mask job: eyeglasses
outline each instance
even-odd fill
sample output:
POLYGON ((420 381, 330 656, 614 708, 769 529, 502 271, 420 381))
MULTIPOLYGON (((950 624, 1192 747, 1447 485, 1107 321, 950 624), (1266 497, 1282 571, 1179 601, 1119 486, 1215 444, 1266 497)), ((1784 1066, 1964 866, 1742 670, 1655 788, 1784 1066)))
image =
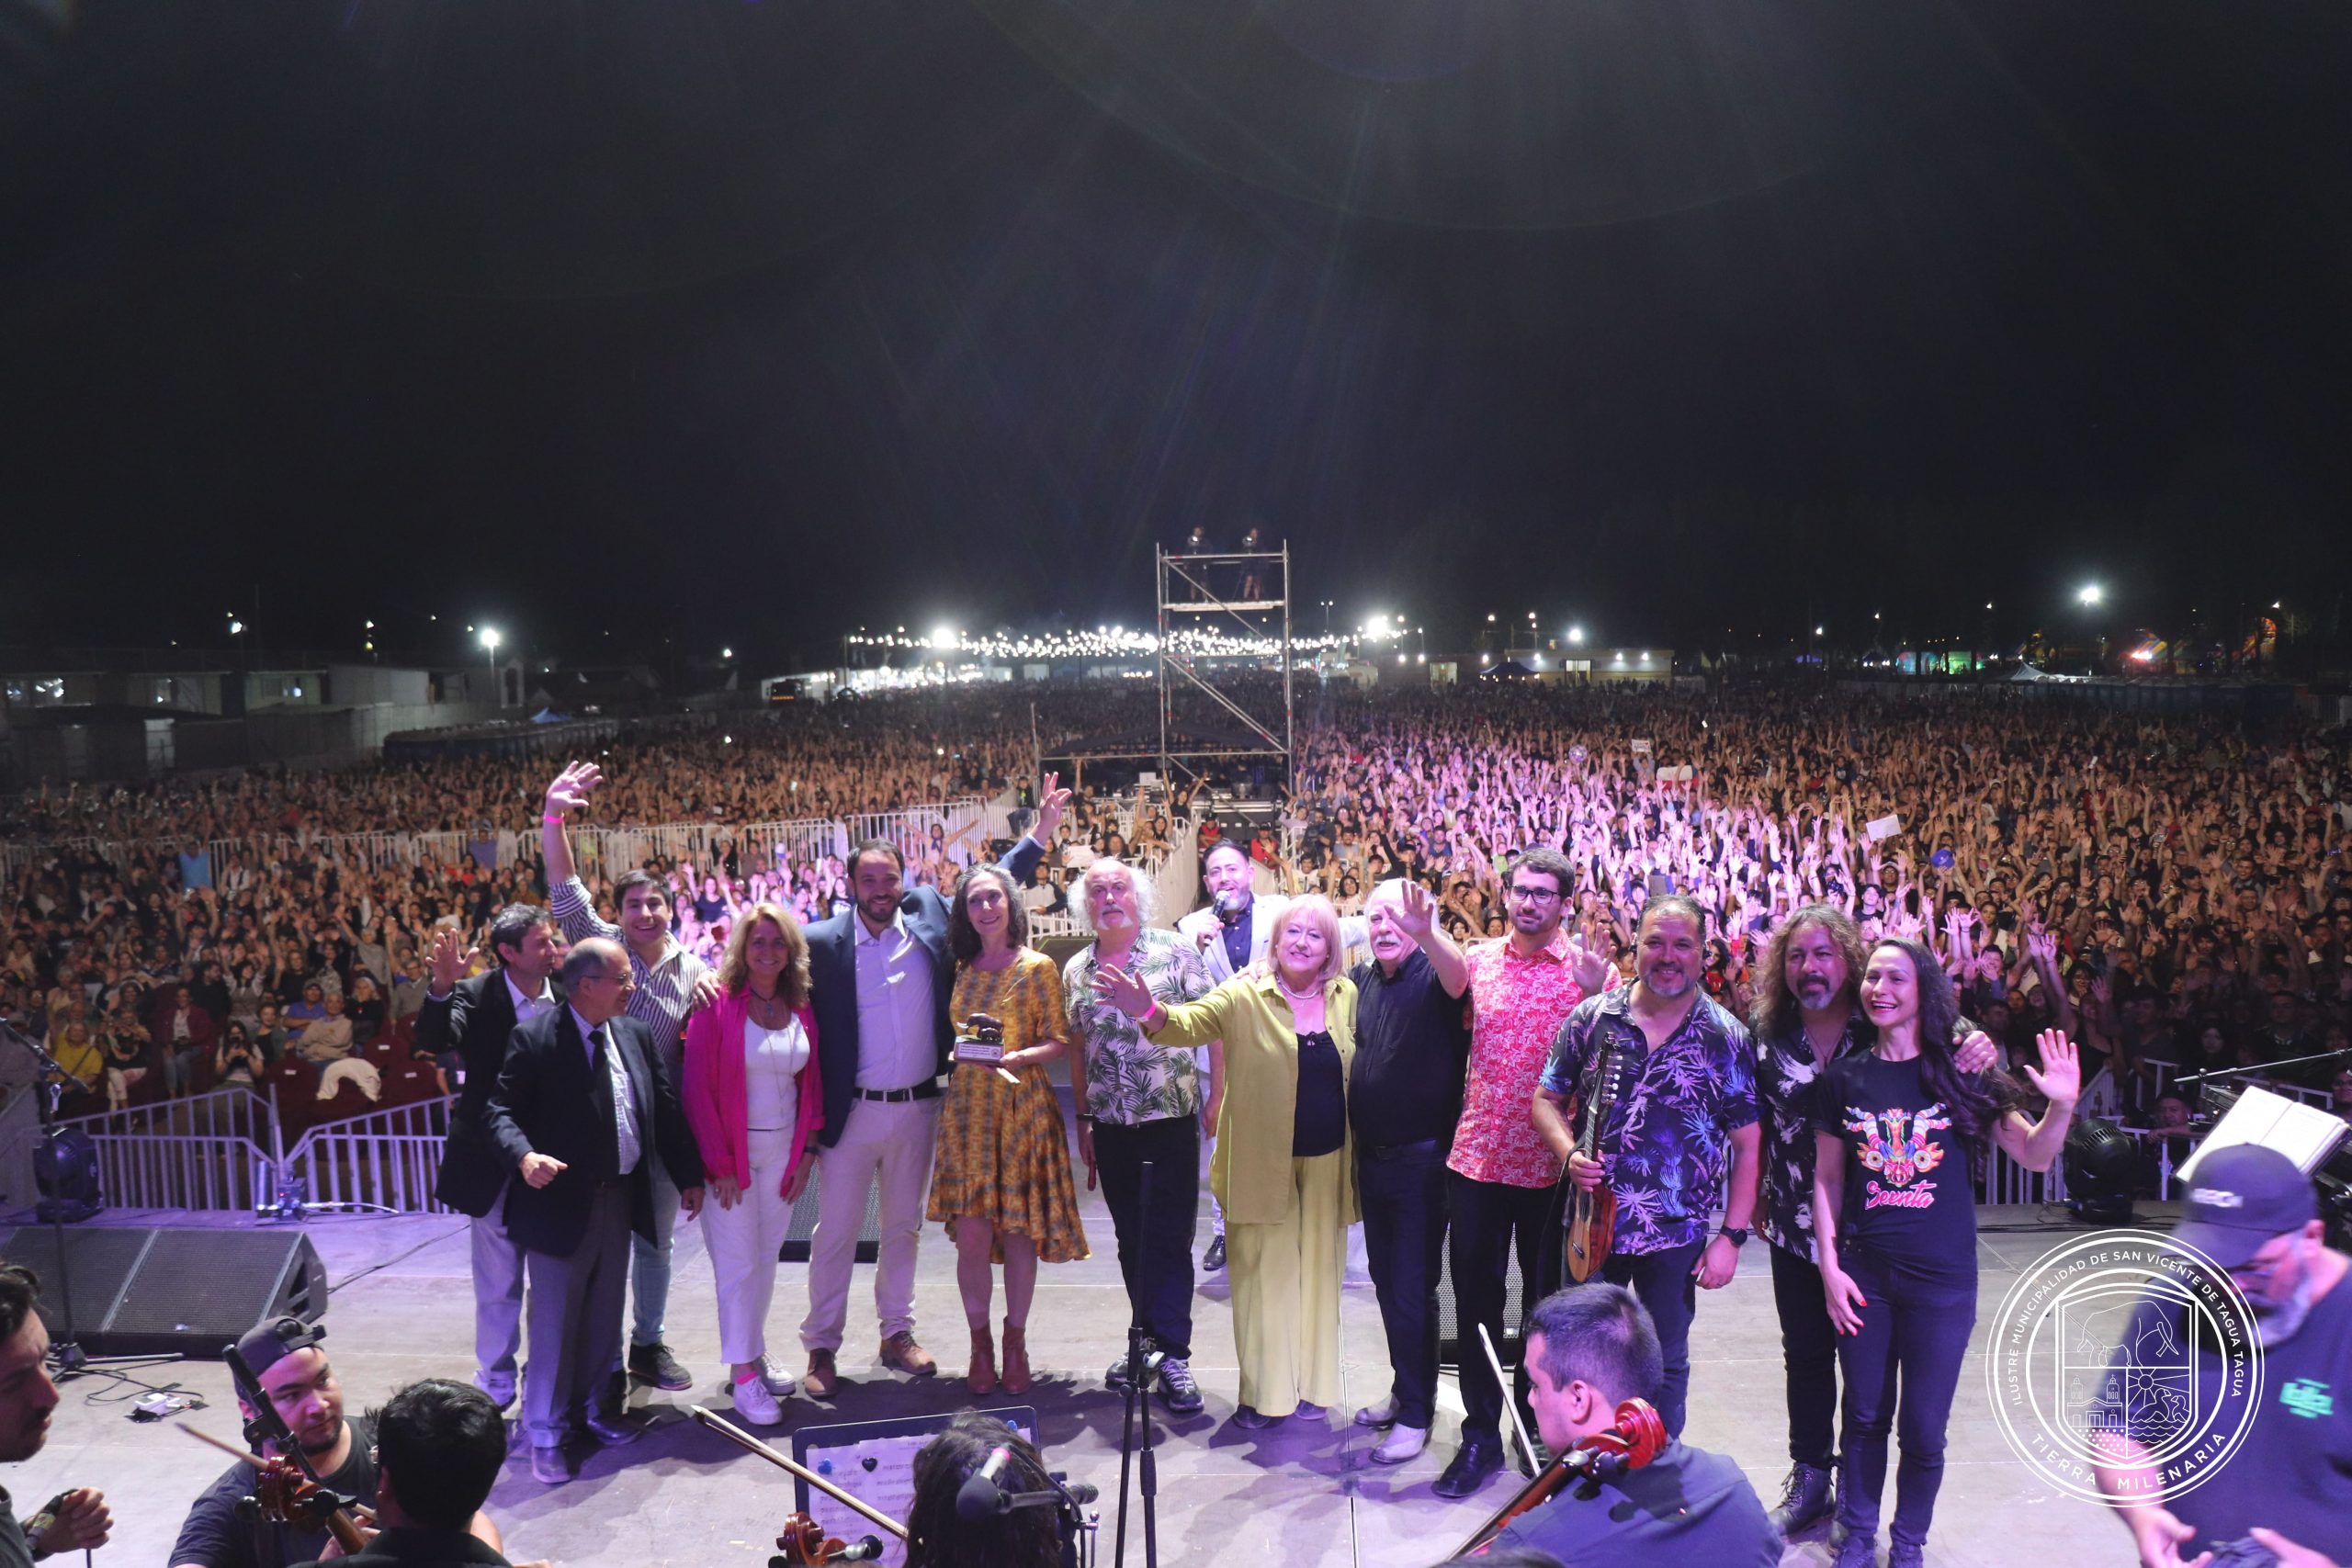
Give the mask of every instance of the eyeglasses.
POLYGON ((1528 886, 1521 885, 1515 885, 1506 890, 1506 899, 1523 899, 1530 902, 1539 903, 1556 902, 1565 896, 1560 890, 1528 886))

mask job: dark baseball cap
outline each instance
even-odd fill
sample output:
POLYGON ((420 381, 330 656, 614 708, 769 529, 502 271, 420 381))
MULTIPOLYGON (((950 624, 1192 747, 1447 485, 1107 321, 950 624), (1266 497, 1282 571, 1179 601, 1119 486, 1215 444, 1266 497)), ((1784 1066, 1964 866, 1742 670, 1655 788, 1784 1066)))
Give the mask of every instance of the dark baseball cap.
POLYGON ((298 1317, 287 1315, 263 1322, 238 1339, 234 1348, 256 1380, 277 1363, 300 1350, 318 1345, 325 1336, 324 1325, 307 1323, 298 1317))
POLYGON ((2173 1233, 2173 1239, 2195 1249, 2223 1269, 2242 1268, 2270 1240, 2302 1227, 2317 1216, 2316 1196, 2311 1179, 2285 1155, 2259 1145, 2234 1145, 2211 1151, 2199 1161, 2189 1183, 2183 1218, 2173 1233))

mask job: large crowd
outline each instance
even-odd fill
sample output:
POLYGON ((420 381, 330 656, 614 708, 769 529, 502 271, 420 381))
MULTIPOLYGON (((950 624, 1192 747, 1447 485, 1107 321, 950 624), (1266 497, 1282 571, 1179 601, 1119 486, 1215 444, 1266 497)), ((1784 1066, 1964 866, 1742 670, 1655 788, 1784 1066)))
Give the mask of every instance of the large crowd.
MULTIPOLYGON (((1258 832, 1248 845, 1270 888, 1324 892, 1347 914, 1385 877, 1421 881, 1459 939, 1502 933, 1501 868, 1532 845, 1562 850, 1577 868, 1574 929, 1625 956, 1643 900, 1670 887, 1708 911, 1707 988, 1745 1013, 1763 935, 1794 907, 1821 899, 1850 910, 1865 933, 1916 937, 1960 983, 1964 1007, 2021 1062, 2040 1029, 2068 1027, 2127 1116, 2170 1119, 2162 1086, 2192 1067, 2276 1064, 2352 1046, 2352 775, 2343 736, 2295 730, 2253 738, 2225 721, 2165 720, 1988 695, 1910 705, 1784 683, 1733 687, 1700 696, 1644 688, 1314 694, 1303 704, 1297 772, 1283 833, 1258 832)), ((550 765, 515 758, 35 793, 0 807, 5 837, 55 845, 13 873, 0 956, 0 1009, 116 1100, 246 1077, 287 1052, 328 1065, 417 1010, 436 928, 479 935, 502 904, 544 897, 534 819, 550 765), (507 859, 420 864, 338 852, 338 834, 451 831, 505 838, 507 859), (227 845, 193 863, 177 849, 227 845)), ((1024 788, 1035 740, 1150 730, 1149 692, 1053 686, 967 688, 797 709, 701 730, 621 736, 606 755, 594 826, 729 825, 884 811, 1024 788)), ((786 863, 742 852, 721 834, 706 862, 658 859, 688 950, 715 959, 738 912, 766 897, 813 920, 849 897, 837 854, 786 863)), ((1203 851, 1220 834, 1211 803, 1132 785, 1075 799, 1030 908, 1060 910, 1065 879, 1098 855, 1150 863, 1203 851)), ((986 846, 935 837, 909 856, 909 881, 948 890, 986 846)), ((2277 1076, 2352 1109, 2352 1065, 2326 1060, 2277 1076)), ((583 867, 601 904, 626 865, 583 867)))

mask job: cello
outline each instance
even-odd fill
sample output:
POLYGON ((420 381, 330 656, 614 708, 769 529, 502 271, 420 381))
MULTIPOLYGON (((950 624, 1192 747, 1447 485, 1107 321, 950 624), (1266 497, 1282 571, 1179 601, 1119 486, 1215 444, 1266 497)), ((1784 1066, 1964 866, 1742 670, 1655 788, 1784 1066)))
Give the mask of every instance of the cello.
POLYGON ((1593 1435, 1583 1446, 1561 1453, 1473 1533, 1453 1554, 1457 1557, 1476 1554, 1491 1544, 1506 1527, 1555 1497, 1577 1479, 1606 1481, 1651 1463, 1667 1447, 1669 1440, 1661 1416, 1647 1401, 1636 1398, 1624 1401, 1616 1409, 1614 1426, 1593 1435))

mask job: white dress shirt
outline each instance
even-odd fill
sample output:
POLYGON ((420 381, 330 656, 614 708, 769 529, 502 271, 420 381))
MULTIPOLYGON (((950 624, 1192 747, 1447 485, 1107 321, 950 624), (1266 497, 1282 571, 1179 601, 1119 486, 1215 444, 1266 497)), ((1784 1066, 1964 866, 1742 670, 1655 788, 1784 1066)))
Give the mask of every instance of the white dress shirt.
POLYGON ((520 990, 510 973, 502 970, 502 975, 513 1002, 517 1025, 555 1010, 557 1000, 548 983, 543 978, 540 992, 537 997, 527 996, 520 990))
MULTIPOLYGON (((609 1074, 616 1116, 617 1151, 616 1173, 625 1177, 634 1171, 642 1153, 632 1088, 618 1045, 608 1032, 605 1035, 606 1069, 609 1074)), ((595 1032, 607 1026, 591 1025, 572 1009, 572 1018, 581 1033, 593 1068, 594 1063, 595 1032)))
POLYGON ((929 953, 907 929, 902 912, 878 933, 871 931, 861 916, 852 914, 859 1033, 858 1088, 877 1090, 905 1089, 936 1078, 938 1056, 933 1021, 933 979, 929 953))

